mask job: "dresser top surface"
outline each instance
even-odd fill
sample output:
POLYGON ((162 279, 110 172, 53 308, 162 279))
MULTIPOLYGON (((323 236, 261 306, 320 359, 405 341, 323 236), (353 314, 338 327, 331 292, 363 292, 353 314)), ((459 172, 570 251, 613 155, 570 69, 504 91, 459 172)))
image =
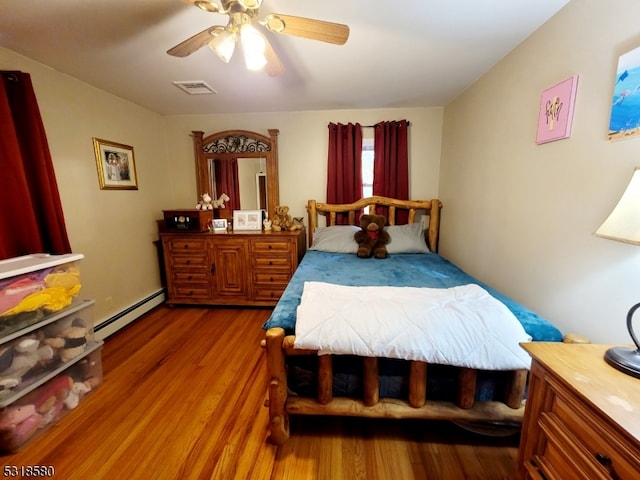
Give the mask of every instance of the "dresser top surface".
POLYGON ((588 344, 570 344, 551 342, 532 342, 521 345, 529 354, 548 371, 552 372, 584 399, 611 419, 640 443, 640 378, 636 378, 619 371, 605 362, 604 357, 606 350, 614 345, 588 344))
POLYGON ((274 238, 291 237, 297 237, 305 232, 304 228, 299 230, 289 231, 275 231, 253 230, 236 230, 220 232, 199 232, 191 231, 193 232, 186 231, 182 232, 178 231, 164 232, 160 232, 160 236, 179 236, 183 237, 196 236, 221 236, 225 237, 242 236, 259 236, 267 238, 270 237, 274 238))

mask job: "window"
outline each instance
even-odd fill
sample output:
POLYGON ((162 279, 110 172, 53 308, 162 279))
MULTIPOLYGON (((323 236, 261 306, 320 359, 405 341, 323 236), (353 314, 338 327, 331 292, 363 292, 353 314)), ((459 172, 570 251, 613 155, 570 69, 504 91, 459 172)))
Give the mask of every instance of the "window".
MULTIPOLYGON (((363 197, 369 197, 373 195, 373 182, 374 160, 374 147, 373 138, 366 139, 363 139, 362 154, 362 187, 363 197)), ((364 213, 368 213, 368 207, 365 207, 364 213)))

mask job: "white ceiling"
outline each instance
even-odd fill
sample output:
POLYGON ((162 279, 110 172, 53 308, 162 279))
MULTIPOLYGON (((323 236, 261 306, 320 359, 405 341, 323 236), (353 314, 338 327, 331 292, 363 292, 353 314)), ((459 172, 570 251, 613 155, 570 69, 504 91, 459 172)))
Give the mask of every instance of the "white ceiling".
POLYGON ((266 73, 246 71, 240 54, 236 53, 229 64, 224 64, 206 47, 185 58, 170 57, 165 51, 187 38, 213 25, 226 25, 227 16, 205 12, 179 0, 0 0, 0 45, 161 114, 190 114, 443 106, 453 99, 566 4, 570 0, 305 0, 265 0, 257 18, 273 12, 320 19, 350 25, 350 37, 345 45, 339 46, 297 37, 266 33, 287 71, 281 77, 269 77, 266 73), (205 81, 217 91, 217 95, 189 95, 174 86, 171 81, 205 81))

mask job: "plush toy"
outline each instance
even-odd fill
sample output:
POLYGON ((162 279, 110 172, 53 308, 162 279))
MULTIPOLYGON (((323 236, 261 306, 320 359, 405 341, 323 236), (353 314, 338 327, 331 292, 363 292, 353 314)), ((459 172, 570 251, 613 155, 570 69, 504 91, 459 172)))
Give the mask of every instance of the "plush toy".
POLYGON ((11 406, 6 408, 3 412, 0 418, 0 443, 4 450, 12 452, 17 450, 38 431, 42 419, 41 415, 36 412, 34 405, 29 404, 27 405, 11 406))
POLYGON ((54 349, 58 354, 62 362, 68 361, 76 357, 85 351, 87 340, 87 328, 84 321, 79 317, 75 317, 69 322, 61 322, 45 329, 45 335, 48 337, 44 339, 44 343, 54 349))
POLYGON ((390 239, 388 232, 384 230, 385 220, 384 216, 364 214, 360 218, 360 226, 361 230, 357 231, 353 236, 358 244, 357 256, 363 258, 368 258, 372 256, 381 259, 386 258, 388 254, 386 246, 390 239))
POLYGON ((208 193, 204 193, 201 197, 201 201, 196 205, 196 209, 201 210, 213 210, 214 207, 212 203, 212 198, 208 193))
POLYGON ((91 391, 91 385, 87 382, 74 382, 72 387, 67 396, 63 402, 67 409, 72 409, 76 407, 84 396, 91 391))
POLYGON ((12 389, 20 385, 22 381, 28 377, 29 372, 39 366, 45 366, 53 360, 54 356, 54 349, 46 345, 41 346, 38 339, 31 337, 27 337, 19 340, 3 352, 6 368, 0 372, 0 390, 8 389, 12 389), (6 358, 10 356, 11 363, 6 363, 6 358))
POLYGON ((218 199, 213 201, 212 203, 214 208, 222 208, 222 209, 226 208, 225 206, 225 202, 229 202, 230 198, 227 194, 223 193, 222 193, 218 199))
POLYGON ((304 228, 303 217, 294 217, 293 220, 293 222, 291 230, 300 230, 304 228))
POLYGON ((282 231, 293 230, 293 221, 291 215, 288 214, 289 208, 288 206, 275 206, 275 213, 272 220, 272 229, 275 231, 282 231))

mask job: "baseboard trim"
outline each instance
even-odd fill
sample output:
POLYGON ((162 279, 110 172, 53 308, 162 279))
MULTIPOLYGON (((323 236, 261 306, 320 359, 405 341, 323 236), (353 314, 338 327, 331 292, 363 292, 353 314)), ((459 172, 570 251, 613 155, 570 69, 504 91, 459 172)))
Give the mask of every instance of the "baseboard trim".
POLYGON ((115 333, 137 319, 141 316, 165 301, 165 290, 161 289, 145 298, 133 305, 117 314, 102 322, 94 328, 95 336, 97 339, 102 340, 115 333))

